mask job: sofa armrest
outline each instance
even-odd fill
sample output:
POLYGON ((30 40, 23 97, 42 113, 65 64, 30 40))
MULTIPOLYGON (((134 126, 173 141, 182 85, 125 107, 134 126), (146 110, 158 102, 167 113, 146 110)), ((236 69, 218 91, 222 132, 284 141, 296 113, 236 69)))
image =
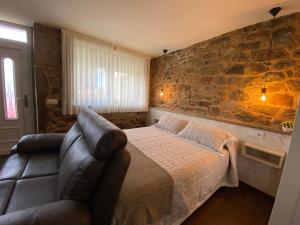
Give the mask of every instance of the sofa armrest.
POLYGON ((44 152, 57 152, 59 151, 65 135, 64 133, 49 133, 45 134, 36 134, 26 135, 22 137, 21 138, 18 143, 16 147, 13 147, 12 151, 16 153, 23 153, 44 152))
POLYGON ((89 210, 83 205, 78 202, 70 200, 63 200, 47 204, 26 209, 10 213, 0 216, 0 225, 61 225, 91 225, 91 218, 89 210))

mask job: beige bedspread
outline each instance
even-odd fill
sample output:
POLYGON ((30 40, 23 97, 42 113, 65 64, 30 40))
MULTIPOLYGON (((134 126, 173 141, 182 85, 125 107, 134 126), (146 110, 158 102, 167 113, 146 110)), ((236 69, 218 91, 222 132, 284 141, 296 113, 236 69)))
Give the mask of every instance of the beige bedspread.
MULTIPOLYGON (((117 225, 170 225, 179 224, 189 215, 202 204, 221 186, 228 186, 233 187, 238 186, 238 180, 235 160, 238 144, 234 138, 228 142, 227 148, 220 154, 204 146, 195 144, 171 134, 153 127, 147 127, 134 129, 125 130, 129 141, 141 151, 146 156, 156 163, 173 178, 173 195, 170 213, 167 213, 168 210, 161 210, 165 214, 161 219, 153 218, 151 211, 148 206, 143 204, 143 199, 140 200, 140 207, 133 209, 128 205, 122 204, 122 199, 132 196, 135 199, 135 194, 126 194, 126 189, 122 188, 119 201, 117 205, 112 224, 117 225), (119 216, 124 212, 132 223, 128 223, 119 216), (137 214, 147 217, 139 220, 133 218, 137 214)), ((148 187, 152 187, 154 181, 147 177, 136 177, 142 182, 131 182, 137 185, 141 185, 141 189, 147 190, 148 187)), ((161 202, 151 202, 151 208, 157 208, 160 212, 161 202)), ((130 179, 130 173, 124 180, 130 179)), ((136 152, 130 154, 132 154, 134 160, 136 152)), ((167 200, 164 204, 168 204, 167 200)))

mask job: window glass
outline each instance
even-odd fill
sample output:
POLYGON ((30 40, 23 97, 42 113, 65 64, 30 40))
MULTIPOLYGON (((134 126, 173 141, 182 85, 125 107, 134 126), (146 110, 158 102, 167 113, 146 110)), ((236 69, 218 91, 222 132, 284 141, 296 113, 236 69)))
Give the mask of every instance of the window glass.
POLYGON ((0 38, 16 41, 20 42, 27 43, 27 31, 25 29, 12 27, 3 25, 0 24, 0 38))
POLYGON ((15 72, 14 63, 12 59, 10 58, 5 58, 3 61, 4 82, 4 94, 5 98, 4 99, 5 119, 10 120, 18 119, 17 106, 16 102, 15 77, 15 72))
POLYGON ((148 62, 146 57, 133 54, 120 50, 116 50, 112 47, 84 39, 75 38, 71 43, 71 49, 66 50, 72 51, 70 63, 64 65, 70 72, 65 74, 66 80, 71 82, 63 87, 69 94, 63 98, 65 105, 71 105, 67 113, 72 114, 77 114, 83 108, 89 108, 99 113, 124 112, 143 112, 148 110, 148 62))

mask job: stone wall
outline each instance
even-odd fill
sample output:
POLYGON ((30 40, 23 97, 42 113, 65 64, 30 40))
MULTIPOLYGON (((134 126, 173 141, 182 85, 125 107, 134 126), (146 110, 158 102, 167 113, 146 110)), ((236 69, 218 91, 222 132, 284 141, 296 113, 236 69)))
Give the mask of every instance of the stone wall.
MULTIPOLYGON (((66 116, 62 115, 62 67, 61 44, 61 30, 49 27, 39 24, 34 24, 33 35, 34 39, 33 60, 36 97, 37 113, 37 132, 65 132, 76 120, 76 116, 66 116)), ((114 113, 110 114, 103 114, 103 116, 118 126, 123 129, 145 126, 147 114, 145 113, 114 113)))
POLYGON ((275 29, 273 47, 273 52, 271 58, 270 73, 267 74, 267 62, 272 26, 270 21, 263 22, 230 32, 220 36, 191 46, 151 60, 150 97, 150 105, 170 110, 223 121, 279 132, 281 128, 280 123, 287 120, 294 120, 300 89, 300 12, 286 16, 277 18, 275 22, 275 29), (265 77, 267 90, 267 102, 260 102, 261 89, 264 85, 265 77), (160 90, 164 89, 164 96, 160 97, 160 90))

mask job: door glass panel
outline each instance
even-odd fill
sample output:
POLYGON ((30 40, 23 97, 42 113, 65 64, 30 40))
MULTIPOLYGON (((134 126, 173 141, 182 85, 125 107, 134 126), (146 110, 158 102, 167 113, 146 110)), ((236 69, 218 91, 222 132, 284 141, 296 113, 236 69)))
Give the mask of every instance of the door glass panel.
POLYGON ((15 79, 15 74, 14 61, 10 58, 4 58, 3 62, 4 82, 4 101, 5 119, 9 120, 13 120, 18 119, 17 107, 16 100, 15 79))

